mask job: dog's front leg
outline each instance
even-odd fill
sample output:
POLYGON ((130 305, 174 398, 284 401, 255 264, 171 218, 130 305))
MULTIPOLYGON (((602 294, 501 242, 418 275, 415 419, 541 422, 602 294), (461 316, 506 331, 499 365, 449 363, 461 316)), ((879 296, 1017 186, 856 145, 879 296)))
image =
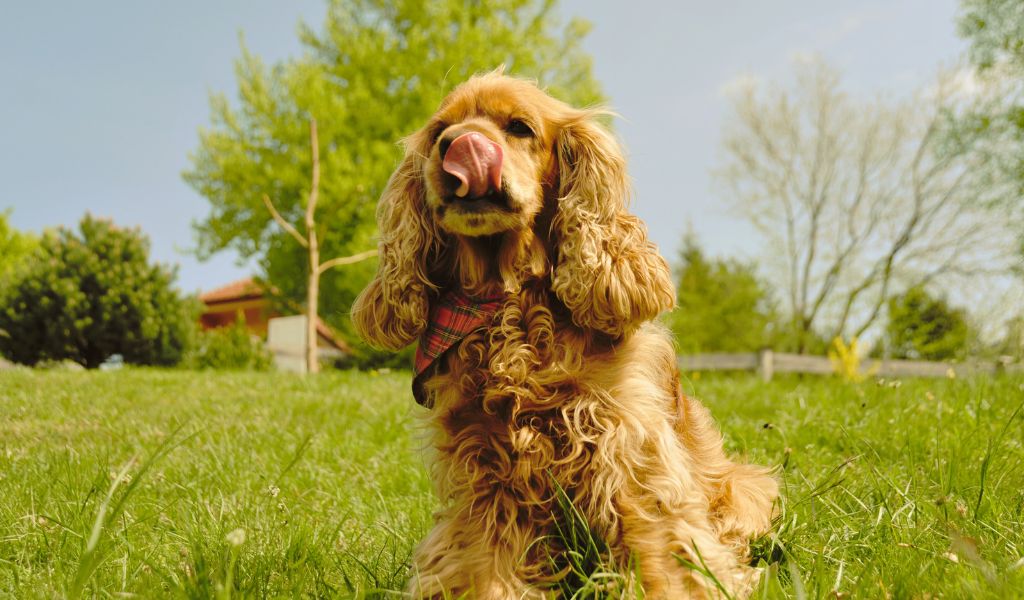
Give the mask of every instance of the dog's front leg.
POLYGON ((453 509, 442 513, 431 532, 417 549, 414 557, 413 576, 408 587, 412 597, 418 599, 451 598, 468 598, 484 600, 517 600, 543 597, 539 592, 528 587, 516 574, 516 566, 521 560, 521 551, 510 544, 486 534, 482 524, 453 509))
POLYGON ((680 393, 677 429, 681 441, 694 462, 694 471, 706 492, 710 505, 712 522, 723 542, 734 545, 741 559, 747 558, 749 540, 769 531, 774 514, 774 502, 778 495, 778 483, 768 468, 735 462, 726 456, 721 436, 707 408, 694 399, 680 393))
POLYGON ((670 507, 650 502, 649 496, 631 496, 621 500, 622 512, 622 542, 625 547, 624 553, 632 556, 639 568, 645 591, 645 597, 651 600, 746 597, 753 582, 751 570, 738 563, 731 549, 718 539, 706 515, 707 507, 698 502, 685 506, 670 507), (729 596, 720 593, 721 588, 727 590, 729 596))

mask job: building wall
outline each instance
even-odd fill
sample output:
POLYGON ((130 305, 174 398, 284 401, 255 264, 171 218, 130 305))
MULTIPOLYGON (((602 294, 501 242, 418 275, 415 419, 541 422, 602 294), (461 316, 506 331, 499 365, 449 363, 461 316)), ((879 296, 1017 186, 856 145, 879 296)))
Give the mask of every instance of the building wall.
POLYGON ((244 317, 247 329, 254 334, 265 337, 267 333, 267 324, 269 319, 278 314, 271 310, 267 301, 263 299, 253 299, 205 305, 205 309, 200 318, 200 323, 203 329, 207 330, 227 326, 234 324, 240 312, 244 317))

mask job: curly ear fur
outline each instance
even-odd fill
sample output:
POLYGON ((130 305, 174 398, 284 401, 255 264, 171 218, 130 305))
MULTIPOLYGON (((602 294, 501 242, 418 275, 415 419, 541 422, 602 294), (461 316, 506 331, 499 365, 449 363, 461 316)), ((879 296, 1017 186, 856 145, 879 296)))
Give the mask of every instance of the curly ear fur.
POLYGON ((424 136, 421 131, 406 140, 406 154, 401 164, 391 177, 377 207, 377 219, 379 231, 379 261, 376 276, 357 298, 352 309, 352 320, 359 335, 372 346, 393 350, 401 349, 417 338, 426 327, 428 315, 428 293, 435 287, 429 277, 429 261, 440 252, 441 241, 427 211, 423 182, 424 136))
POLYGON ((597 111, 588 111, 564 126, 558 144, 559 186, 556 213, 552 223, 552 233, 557 239, 557 260, 552 279, 552 291, 572 312, 574 322, 581 327, 597 330, 616 337, 632 332, 641 324, 675 305, 675 296, 667 263, 647 236, 646 228, 641 220, 627 212, 629 185, 624 158, 617 142, 607 131, 592 121, 597 111))

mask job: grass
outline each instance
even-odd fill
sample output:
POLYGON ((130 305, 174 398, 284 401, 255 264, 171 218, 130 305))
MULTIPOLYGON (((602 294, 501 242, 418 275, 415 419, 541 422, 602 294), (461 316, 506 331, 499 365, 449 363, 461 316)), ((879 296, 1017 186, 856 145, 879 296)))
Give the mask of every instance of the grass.
MULTIPOLYGON (((16 371, 0 372, 0 597, 397 597, 407 578, 410 552, 429 527, 434 501, 414 424, 418 409, 410 399, 408 374, 330 373, 311 380, 286 375, 139 370, 79 373, 16 371)), ((755 551, 765 567, 765 581, 754 597, 775 598, 1024 598, 1024 379, 927 380, 847 385, 831 379, 782 379, 766 385, 749 376, 687 380, 689 390, 706 401, 723 426, 729 448, 763 464, 780 464, 785 499, 776 533, 757 542, 755 551)), ((561 535, 584 539, 579 557, 569 557, 581 586, 603 581, 584 572, 602 553, 570 520, 561 535)), ((615 580, 619 590, 628 588, 629 576, 615 580)))

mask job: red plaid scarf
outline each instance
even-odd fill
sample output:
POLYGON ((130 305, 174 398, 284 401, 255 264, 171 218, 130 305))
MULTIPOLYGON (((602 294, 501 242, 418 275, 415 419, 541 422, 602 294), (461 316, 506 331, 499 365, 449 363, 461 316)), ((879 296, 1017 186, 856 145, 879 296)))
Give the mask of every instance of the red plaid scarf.
POLYGON ((438 358, 468 335, 480 327, 488 324, 503 302, 503 298, 499 296, 484 298, 472 298, 459 291, 446 291, 432 307, 428 326, 420 338, 414 361, 415 373, 413 384, 413 393, 417 403, 430 408, 430 402, 421 386, 426 373, 438 358))

